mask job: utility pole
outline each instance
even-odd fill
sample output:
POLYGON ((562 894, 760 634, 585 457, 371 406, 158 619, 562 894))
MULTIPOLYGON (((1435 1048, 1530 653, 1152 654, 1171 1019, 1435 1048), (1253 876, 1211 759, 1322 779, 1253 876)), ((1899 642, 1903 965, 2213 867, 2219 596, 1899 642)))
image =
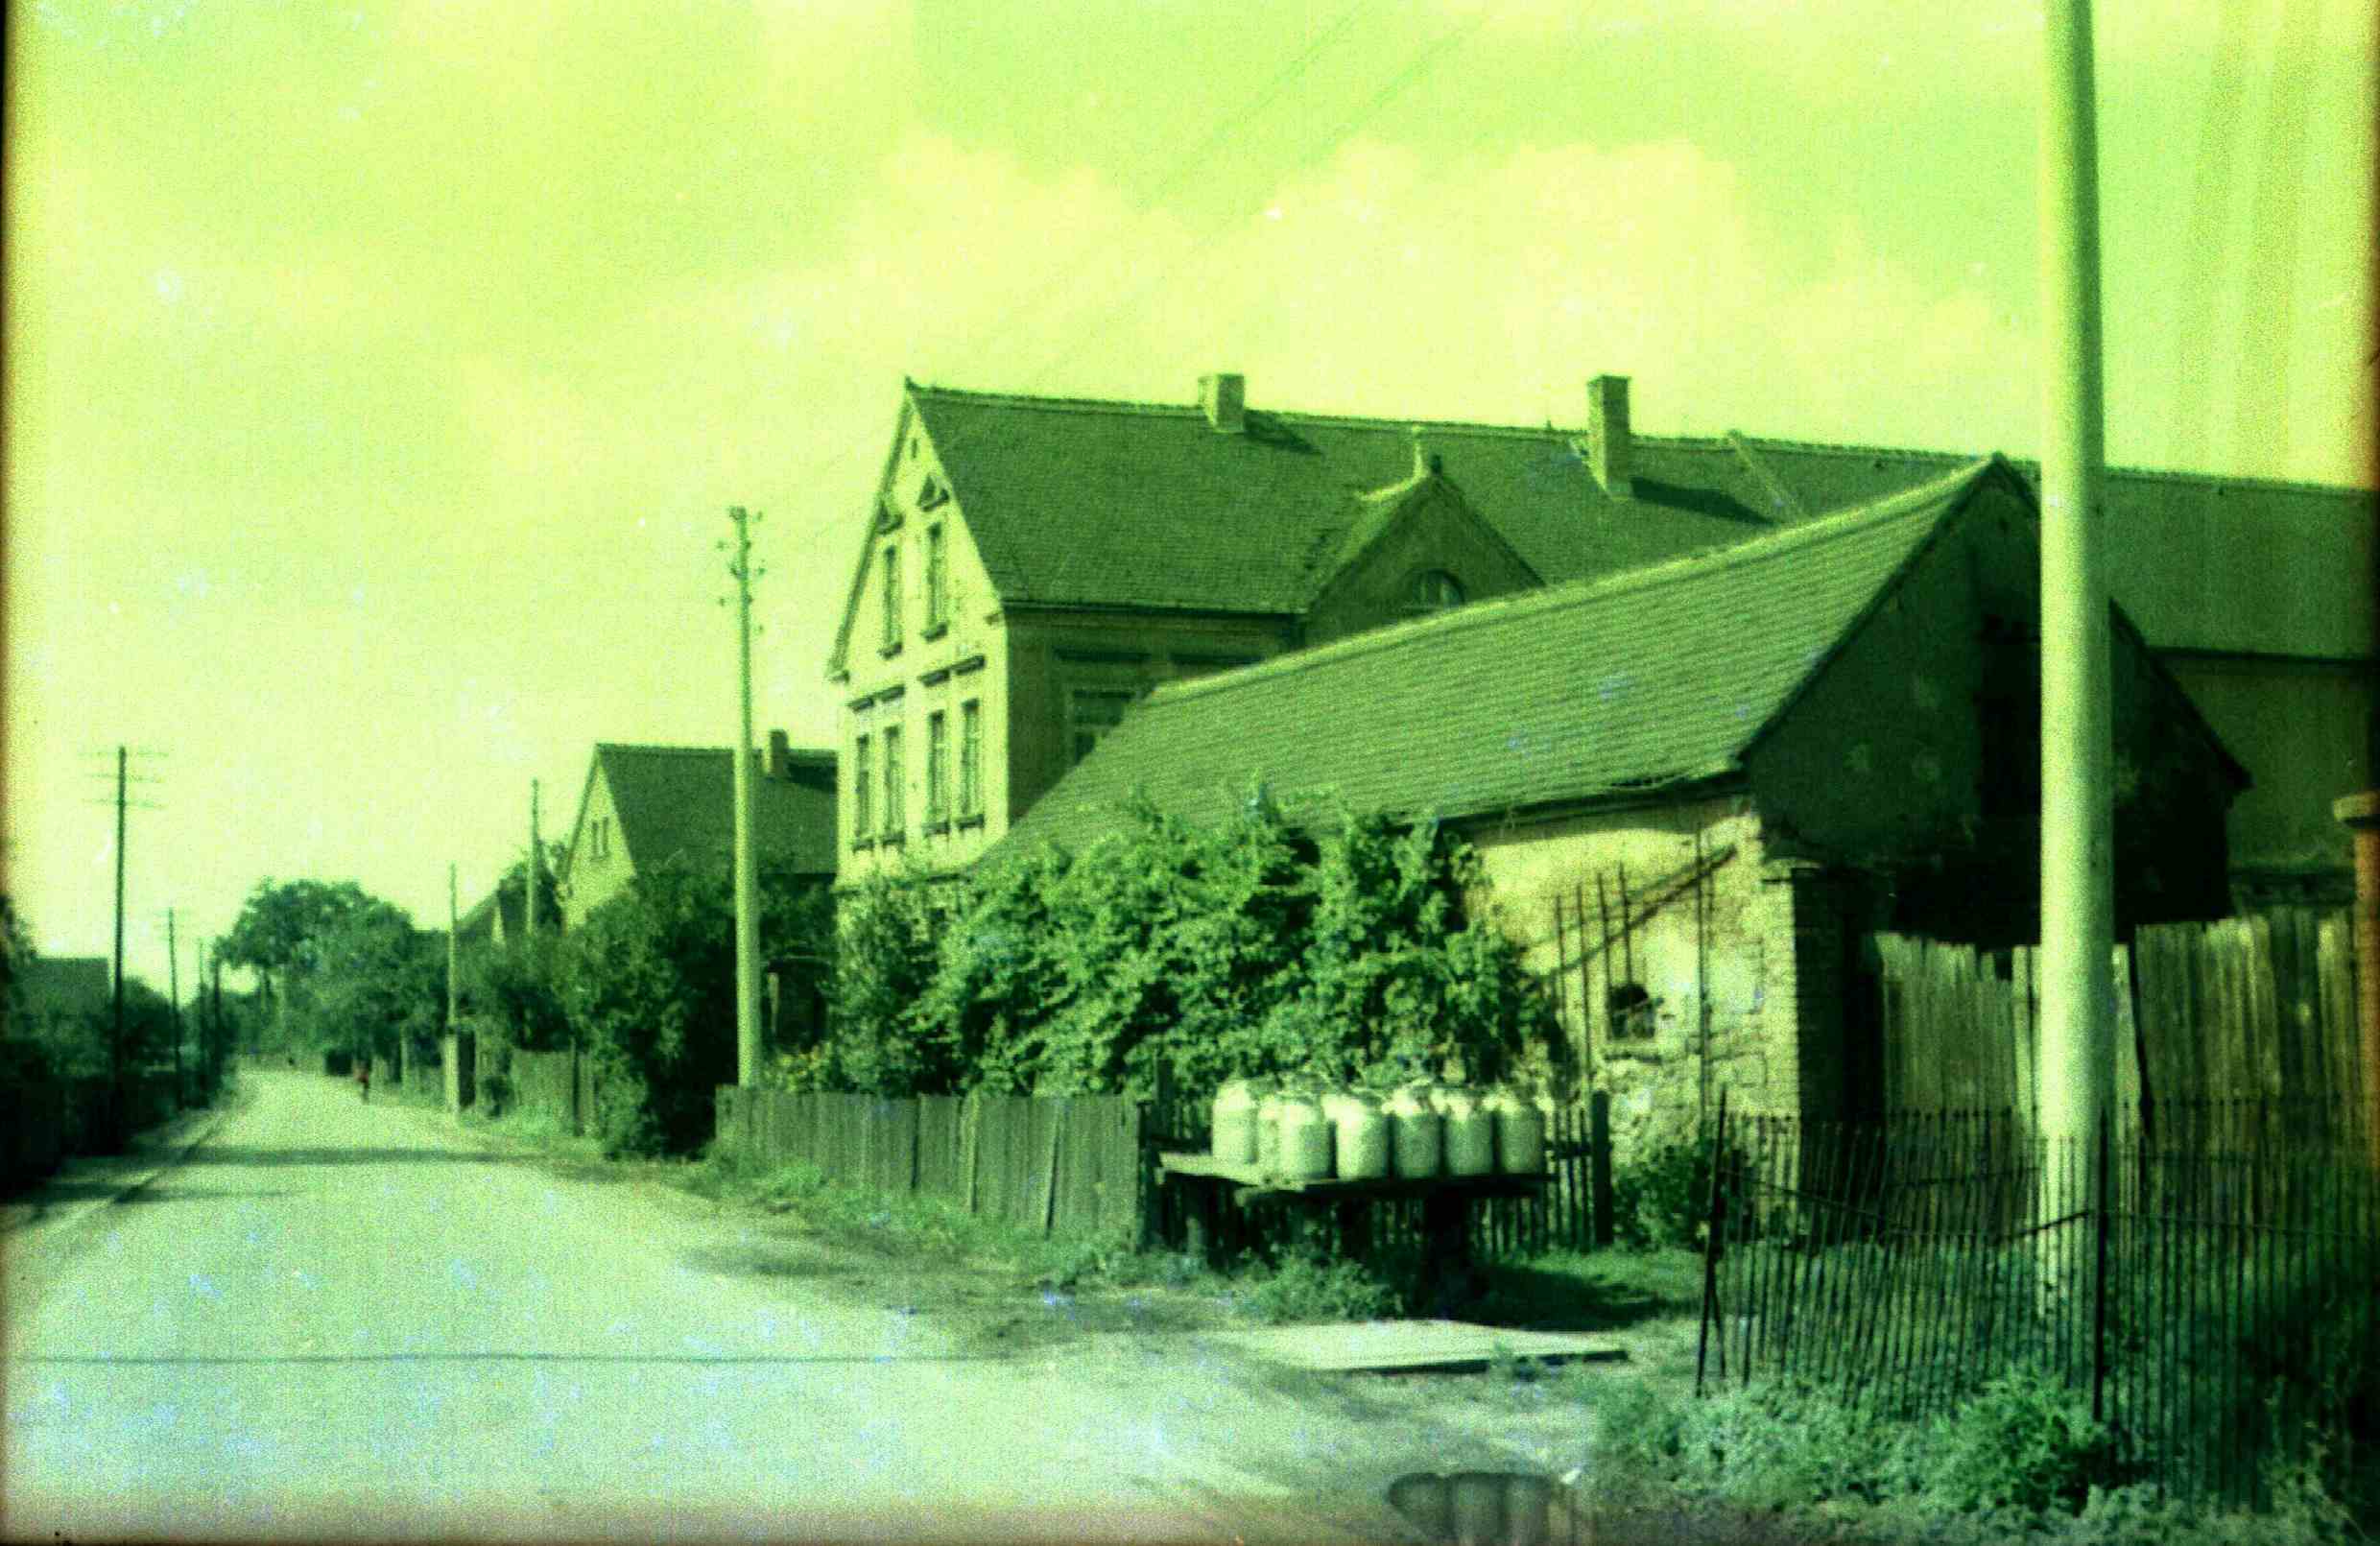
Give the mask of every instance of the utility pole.
POLYGON ((459 918, 457 890, 457 866, 450 862, 449 878, 449 921, 446 972, 447 1031, 450 1035, 455 1034, 459 1017, 459 918))
POLYGON ((753 834, 750 592, 755 574, 750 559, 750 526, 760 518, 738 506, 727 511, 735 530, 735 549, 729 571, 737 585, 737 630, 739 675, 739 734, 732 758, 738 1081, 742 1087, 757 1084, 761 1056, 756 878, 753 834))
POLYGON ((526 872, 525 937, 535 939, 537 923, 537 879, 540 867, 538 821, 538 781, 533 777, 530 815, 530 836, 528 868, 526 872))
MULTIPOLYGON (((124 906, 127 781, 127 749, 120 745, 117 749, 116 837, 115 849, 112 1021, 110 1051, 111 1095, 114 1120, 110 1128, 119 1127, 126 1115, 123 1058, 123 1008, 124 906)), ((120 1135, 111 1131, 111 1142, 120 1135)))
MULTIPOLYGON (((2109 599, 2101 556, 2104 459, 2101 307, 2092 30, 2089 0, 2047 0, 2039 147, 2039 254, 2045 345, 2041 472, 2041 987, 2039 1122, 2042 1137, 2072 1146, 2081 1198, 2097 1197, 2094 1130, 2109 1115, 2113 1082, 2113 907, 2109 599)), ((2043 1208, 2081 1206, 2081 1201, 2042 1198, 2043 1208)))
POLYGON ((169 948, 169 996, 174 1043, 174 1059, 176 1106, 178 1110, 182 1103, 182 1064, 181 1052, 182 1031, 181 1010, 178 995, 178 960, 176 940, 174 909, 168 908, 166 917, 169 948))

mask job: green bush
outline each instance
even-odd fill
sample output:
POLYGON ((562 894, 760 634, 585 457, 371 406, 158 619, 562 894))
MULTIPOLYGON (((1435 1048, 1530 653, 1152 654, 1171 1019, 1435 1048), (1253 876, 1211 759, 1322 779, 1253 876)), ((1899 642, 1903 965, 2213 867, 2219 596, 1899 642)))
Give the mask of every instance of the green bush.
POLYGON ((816 1088, 831 1081, 876 1093, 1153 1093, 1160 1066, 1183 1092, 1208 1091, 1234 1075, 1297 1075, 1337 1080, 1436 1074, 1451 1059, 1472 1080, 1495 1079, 1530 1049, 1559 1045, 1549 1007, 1495 918, 1463 913, 1485 883, 1472 851, 1427 822, 1401 831, 1384 819, 1328 811, 1318 842, 1299 836, 1264 801, 1252 798, 1228 820, 1202 827, 1174 819, 1141 799, 1127 806, 1123 826, 1078 853, 1043 847, 948 882, 875 877, 847 893, 841 922, 832 1058, 786 1072, 816 1088))
MULTIPOLYGON (((1656 1141, 1628 1155, 1614 1155, 1612 1185, 1615 1243, 1630 1248, 1697 1247, 1703 1243, 1711 1198, 1710 1144, 1689 1136, 1656 1141)), ((1729 1216, 1740 1216, 1742 1190, 1729 1185, 1729 1216)))
POLYGON ((1232 1301, 1239 1312, 1271 1324, 1361 1320, 1388 1318, 1400 1312, 1402 1300, 1396 1289, 1365 1264, 1330 1257, 1317 1250, 1286 1249, 1269 1267, 1252 1269, 1232 1301))
POLYGON ((1936 1423, 1926 1450, 1925 1488, 1940 1504, 1956 1512, 2011 1509, 2032 1514, 2081 1511, 2095 1487, 2116 1487, 2131 1479, 2119 1466, 2115 1439, 2109 1429, 2090 1417, 2087 1396, 2079 1395, 2053 1373, 2023 1368, 1995 1377, 1973 1398, 1936 1423))

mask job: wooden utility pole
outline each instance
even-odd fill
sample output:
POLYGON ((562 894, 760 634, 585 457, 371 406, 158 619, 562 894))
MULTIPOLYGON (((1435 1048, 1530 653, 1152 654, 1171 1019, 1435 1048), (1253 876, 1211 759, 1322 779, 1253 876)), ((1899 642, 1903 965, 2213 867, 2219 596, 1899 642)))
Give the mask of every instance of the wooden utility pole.
POLYGON ((182 1103, 182 1061, 181 1055, 182 1026, 178 975, 178 958, 176 940, 174 909, 168 908, 167 913, 169 958, 169 995, 174 1044, 174 1060, 176 1106, 178 1110, 182 1103))
POLYGON ((457 889, 457 866, 450 862, 449 882, 449 923, 446 972, 446 1028, 449 1035, 456 1034, 459 1018, 459 917, 457 889))
POLYGON ((736 921, 736 977, 738 1084, 747 1088, 757 1084, 761 1053, 756 874, 753 836, 750 592, 754 575, 750 559, 750 525, 760 518, 736 506, 727 514, 735 530, 735 548, 729 570, 737 584, 737 630, 739 675, 739 733, 733 753, 734 888, 736 921))
POLYGON ((538 781, 533 777, 530 815, 530 836, 528 867, 526 871, 525 936, 534 940, 537 924, 537 881, 540 865, 538 821, 538 781))
POLYGON ((2042 1137, 2070 1147, 2081 1190, 2074 1200, 2043 1197, 2043 1208, 2069 1210, 2095 1194, 2093 1135, 2113 1095, 2113 897, 2109 602, 2100 545, 2104 447, 2099 234, 2092 35, 2089 0, 2047 0, 2039 147, 2039 245, 2044 341, 2040 542, 2041 726, 2039 1127, 2042 1137))
MULTIPOLYGON (((115 851, 112 1021, 110 1051, 111 1095, 116 1127, 127 1114, 124 1082, 123 1030, 124 905, 127 785, 127 749, 120 745, 117 751, 116 834, 115 851)), ((110 1132, 111 1140, 120 1134, 110 1132)))

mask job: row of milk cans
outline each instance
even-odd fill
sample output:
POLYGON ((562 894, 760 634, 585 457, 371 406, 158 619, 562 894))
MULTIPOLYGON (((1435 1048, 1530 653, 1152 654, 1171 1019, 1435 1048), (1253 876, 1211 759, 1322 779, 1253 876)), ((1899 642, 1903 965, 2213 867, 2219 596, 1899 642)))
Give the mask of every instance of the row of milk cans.
POLYGON ((1414 1085, 1386 1096, 1352 1090, 1322 1091, 1262 1080, 1234 1080, 1224 1084, 1213 1103, 1212 1154, 1221 1162, 1298 1180, 1535 1175, 1545 1172, 1549 1106, 1511 1090, 1476 1090, 1457 1085, 1414 1085))

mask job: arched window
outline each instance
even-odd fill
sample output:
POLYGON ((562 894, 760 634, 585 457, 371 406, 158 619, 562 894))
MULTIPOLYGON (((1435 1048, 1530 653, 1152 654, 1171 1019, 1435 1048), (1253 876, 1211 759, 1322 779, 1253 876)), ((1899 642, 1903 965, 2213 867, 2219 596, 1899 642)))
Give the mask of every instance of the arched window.
POLYGON ((1413 615, 1422 615, 1463 605, 1466 598, 1463 585, 1452 574, 1442 570, 1429 570, 1416 575, 1409 584, 1406 602, 1408 611, 1413 615))

